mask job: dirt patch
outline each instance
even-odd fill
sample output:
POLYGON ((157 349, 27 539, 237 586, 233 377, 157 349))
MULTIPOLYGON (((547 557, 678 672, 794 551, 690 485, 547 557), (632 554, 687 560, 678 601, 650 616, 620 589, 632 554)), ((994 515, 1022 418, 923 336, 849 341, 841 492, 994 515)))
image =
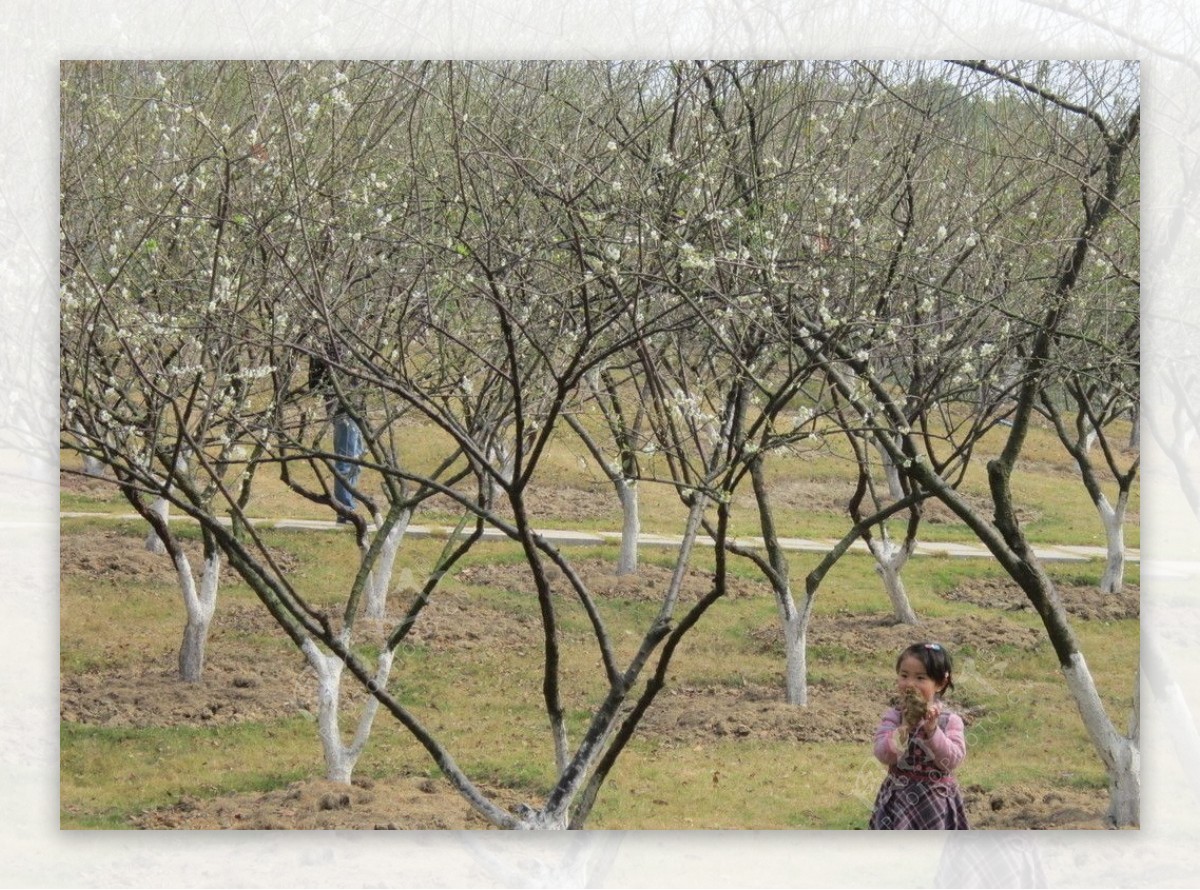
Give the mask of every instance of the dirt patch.
MULTIPOLYGON (((845 515, 854 490, 853 484, 845 479, 785 479, 773 484, 771 490, 772 502, 778 510, 787 510, 845 515)), ((937 499, 930 499, 923 504, 923 521, 930 525, 961 524, 961 519, 937 499)), ((984 496, 960 492, 960 496, 974 509, 989 516, 993 510, 990 500, 984 496)), ((1017 515, 1022 523, 1031 523, 1041 518, 1041 511, 1025 506, 1018 506, 1017 515)), ((743 493, 737 496, 737 506, 749 508, 753 506, 753 494, 743 493)))
MULTIPOLYGON (((620 522, 621 510, 615 491, 611 485, 598 484, 587 488, 571 487, 532 487, 525 493, 525 502, 529 515, 536 516, 543 525, 549 520, 574 521, 587 521, 610 517, 620 522)), ((464 510, 461 504, 448 496, 438 494, 423 502, 422 511, 449 516, 460 516, 464 510)), ((496 515, 512 519, 512 511, 506 499, 498 498, 495 507, 496 515)), ((472 501, 475 495, 471 492, 464 492, 472 501)))
POLYGON ((851 742, 869 744, 880 716, 887 705, 889 691, 886 683, 867 685, 841 684, 836 690, 817 684, 809 688, 809 702, 805 708, 784 702, 782 688, 764 686, 726 687, 668 687, 659 694, 639 725, 638 736, 670 746, 729 740, 757 740, 809 742, 851 742))
MULTIPOLYGON (((169 560, 165 556, 152 553, 144 548, 145 537, 135 537, 112 530, 91 530, 60 537, 60 570, 61 574, 113 581, 135 579, 142 581, 169 582, 175 580, 175 572, 169 560)), ((184 550, 193 566, 200 567, 200 546, 185 546, 184 550)))
POLYGON ((101 726, 135 726, 220 725, 248 721, 263 721, 294 716, 301 711, 314 712, 316 705, 316 680, 304 675, 298 653, 294 665, 272 661, 267 669, 250 662, 225 663, 210 656, 201 683, 183 683, 174 664, 154 663, 118 667, 98 673, 72 674, 61 679, 60 712, 62 720, 101 726))
POLYGON ((1005 787, 1003 791, 989 792, 976 785, 968 785, 962 789, 970 824, 973 829, 996 830, 1050 829, 1083 829, 1106 830, 1105 817, 1108 807, 1108 796, 1106 792, 1098 790, 1058 788, 1050 791, 1030 785, 1013 785, 1005 787))
MULTIPOLYGON (((267 671, 250 662, 224 664, 211 657, 211 648, 200 683, 183 683, 173 660, 116 667, 102 671, 63 676, 60 685, 60 718, 65 721, 105 727, 197 726, 222 725, 287 718, 305 712, 315 715, 317 704, 315 676, 297 652, 294 664, 273 661, 267 671)), ((347 683, 343 692, 347 701, 354 697, 355 684, 347 683)))
MULTIPOLYGON (((479 603, 468 594, 439 589, 422 610, 405 638, 406 643, 467 652, 476 648, 501 646, 521 652, 523 646, 536 643, 541 637, 540 622, 535 614, 523 615, 504 611, 479 603)), ((363 621, 359 624, 365 638, 374 632, 382 637, 392 631, 404 618, 408 600, 392 597, 385 620, 374 622, 363 621)))
MULTIPOLYGON (((840 648, 855 652, 873 651, 883 654, 897 653, 915 641, 939 640, 953 652, 968 645, 976 650, 1008 645, 1031 651, 1043 641, 1043 635, 1033 628, 1027 628, 1001 618, 973 615, 925 619, 918 625, 899 624, 891 619, 869 616, 840 614, 832 616, 816 616, 811 623, 808 638, 809 646, 840 648)), ((777 621, 753 631, 752 636, 766 648, 783 655, 782 629, 777 621)))
MULTIPOLYGON (((269 792, 237 794, 204 800, 186 796, 170 806, 146 811, 133 821, 136 828, 151 829, 342 830, 369 829, 446 830, 485 829, 490 827, 447 782, 423 777, 403 777, 389 780, 355 779, 351 786, 320 780, 297 782, 269 792)), ((488 788, 488 795, 508 808, 519 803, 516 793, 488 788)))
MULTIPOLYGON (((962 524, 962 519, 939 500, 931 499, 925 502, 923 509, 923 520, 930 525, 955 524, 962 524)), ((984 516, 991 516, 994 511, 994 506, 988 497, 968 493, 959 492, 959 496, 977 513, 984 516)), ((1037 521, 1042 518, 1042 511, 1026 506, 1018 506, 1014 511, 1020 523, 1026 525, 1037 521)))
MULTIPOLYGON (((1140 613, 1140 586, 1126 583, 1121 593, 1105 594, 1093 585, 1064 584, 1057 584, 1057 590, 1064 607, 1071 616, 1086 620, 1112 621, 1138 618, 1140 613)), ((1033 606, 1019 586, 1009 579, 974 579, 960 584, 945 595, 948 599, 967 602, 980 607, 1012 611, 1033 611, 1033 606)))
MULTIPOLYGON (((841 479, 792 479, 775 481, 771 486, 771 501, 777 511, 792 510, 810 512, 822 512, 845 513, 854 491, 853 484, 841 479)), ((750 506, 754 504, 753 494, 744 493, 737 496, 737 506, 750 506)))
MULTIPOLYGON (((661 601, 672 577, 674 570, 643 562, 633 575, 617 576, 612 563, 597 559, 572 562, 573 567, 592 595, 598 599, 619 598, 631 601, 661 601)), ((483 565, 464 568, 455 576, 464 583, 518 591, 533 591, 533 580, 527 566, 523 565, 483 565)), ((712 590, 714 573, 692 568, 685 577, 680 597, 681 601, 689 602, 697 600, 712 590)), ((733 599, 766 593, 766 586, 728 575, 726 598, 733 599)), ((561 570, 551 565, 548 571, 552 592, 557 595, 574 596, 573 589, 561 570)))
MULTIPOLYGON (((65 575, 112 581, 136 580, 141 582, 174 583, 177 576, 172 562, 166 555, 153 553, 145 548, 146 535, 133 536, 111 528, 110 530, 89 530, 60 536, 60 572, 65 575)), ((201 543, 189 540, 179 542, 193 570, 198 573, 204 563, 201 543)), ((270 555, 284 573, 298 568, 298 561, 293 555, 277 548, 270 548, 270 555)), ((222 571, 222 584, 237 583, 241 580, 233 571, 222 571)))
POLYGON ((79 472, 59 471, 59 486, 61 491, 102 499, 106 499, 112 496, 117 489, 114 480, 110 478, 93 476, 79 472))

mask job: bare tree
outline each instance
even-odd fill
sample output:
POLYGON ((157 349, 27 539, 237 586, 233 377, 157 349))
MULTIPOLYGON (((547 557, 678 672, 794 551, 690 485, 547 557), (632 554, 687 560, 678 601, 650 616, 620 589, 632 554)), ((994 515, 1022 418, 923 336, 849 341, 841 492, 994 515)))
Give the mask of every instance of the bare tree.
POLYGON ((640 455, 654 447, 647 434, 645 415, 645 397, 637 390, 641 382, 635 370, 622 384, 614 368, 608 367, 596 371, 586 378, 586 400, 580 404, 580 414, 568 413, 563 416, 596 464, 614 487, 622 509, 621 539, 616 571, 619 576, 633 574, 637 571, 639 537, 641 529, 638 483, 642 476, 640 455), (592 431, 580 417, 589 407, 598 410, 603 420, 603 431, 612 445, 611 451, 601 442, 601 435, 592 431))
MULTIPOLYGON (((1140 454, 1128 456, 1120 443, 1127 438, 1116 430, 1117 422, 1126 417, 1137 403, 1138 363, 1138 317, 1124 318, 1135 305, 1123 311, 1116 306, 1118 327, 1115 337, 1104 338, 1105 328, 1087 336, 1085 342, 1073 341, 1062 348, 1066 358, 1052 382, 1043 388, 1036 410, 1049 419, 1061 442, 1077 465, 1084 486, 1102 521, 1107 549, 1107 561, 1099 589, 1107 593, 1121 592, 1125 567, 1124 527, 1131 491, 1138 474, 1140 454), (1115 498, 1109 499, 1104 484, 1115 485, 1115 498), (1095 444, 1099 443, 1099 461, 1092 456, 1095 444)), ((1093 315, 1107 321, 1107 313, 1096 305, 1093 315)))
MULTIPOLYGON (((221 556, 213 538, 206 534, 199 578, 167 523, 167 504, 180 498, 204 510, 215 505, 220 485, 240 487, 250 476, 256 444, 235 435, 246 418, 249 384, 262 367, 230 338, 216 318, 245 306, 250 285, 243 248, 229 236, 224 212, 241 160, 231 156, 202 115, 178 101, 147 65, 105 66, 85 64, 65 69, 63 159, 61 381, 64 447, 78 451, 87 462, 112 469, 112 480, 152 528, 148 541, 170 557, 179 579, 187 620, 180 655, 180 676, 189 683, 201 680, 205 645, 219 586, 221 556), (192 474, 196 454, 211 453, 220 471, 215 479, 192 474), (243 459, 243 473, 230 473, 230 459, 241 451, 243 459)), ((187 69, 177 87, 207 91, 211 100, 224 103, 216 67, 202 65, 187 69)))

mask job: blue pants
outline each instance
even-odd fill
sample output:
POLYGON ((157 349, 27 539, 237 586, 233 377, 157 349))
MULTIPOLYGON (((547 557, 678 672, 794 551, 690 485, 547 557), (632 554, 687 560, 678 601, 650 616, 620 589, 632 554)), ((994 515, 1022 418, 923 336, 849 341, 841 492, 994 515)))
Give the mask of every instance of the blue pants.
POLYGON ((346 484, 342 482, 343 477, 350 486, 356 485, 361 469, 358 464, 351 462, 363 453, 363 444, 361 432, 351 417, 343 413, 338 413, 333 417, 334 435, 334 450, 339 457, 351 459, 335 461, 334 467, 339 478, 335 478, 334 495, 337 501, 349 509, 354 509, 356 505, 355 499, 346 484))

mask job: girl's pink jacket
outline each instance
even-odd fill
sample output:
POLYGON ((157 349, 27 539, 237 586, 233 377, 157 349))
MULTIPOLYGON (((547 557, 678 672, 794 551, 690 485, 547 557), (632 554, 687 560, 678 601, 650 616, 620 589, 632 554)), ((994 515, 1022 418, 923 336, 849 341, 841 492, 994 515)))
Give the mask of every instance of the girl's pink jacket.
MULTIPOLYGON (((965 759, 966 749, 964 725, 960 716, 951 712, 945 712, 945 728, 939 727, 926 737, 923 729, 918 731, 917 740, 929 753, 939 769, 947 773, 952 772, 965 759)), ((875 734, 874 754, 881 762, 889 766, 896 765, 902 752, 897 748, 894 733, 901 725, 902 718, 898 708, 888 708, 875 734)))

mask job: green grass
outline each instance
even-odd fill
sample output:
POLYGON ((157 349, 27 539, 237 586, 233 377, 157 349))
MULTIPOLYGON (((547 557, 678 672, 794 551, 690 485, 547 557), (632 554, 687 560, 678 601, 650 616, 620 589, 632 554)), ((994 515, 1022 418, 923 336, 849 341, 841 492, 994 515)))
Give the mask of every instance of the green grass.
POLYGON ((63 804, 61 828, 128 827, 128 820, 143 810, 175 803, 184 795, 206 797, 245 791, 260 791, 319 774, 321 763, 320 748, 310 720, 293 719, 266 724, 248 723, 226 727, 198 728, 190 727, 104 728, 64 722, 61 727, 60 787, 63 804))

